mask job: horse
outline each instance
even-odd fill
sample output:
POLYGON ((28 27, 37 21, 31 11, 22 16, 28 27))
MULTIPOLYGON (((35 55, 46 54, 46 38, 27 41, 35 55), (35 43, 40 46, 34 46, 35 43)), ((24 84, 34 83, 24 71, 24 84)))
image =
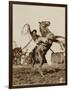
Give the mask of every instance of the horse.
POLYGON ((43 78, 44 76, 42 70, 42 65, 45 63, 47 63, 47 61, 45 57, 45 55, 46 55, 48 51, 51 47, 53 43, 54 42, 59 43, 62 49, 62 46, 61 41, 58 40, 58 38, 63 38, 64 40, 64 37, 60 36, 55 36, 48 28, 49 25, 50 27, 50 22, 48 21, 41 21, 43 22, 39 22, 39 28, 41 33, 41 37, 39 37, 37 41, 37 45, 33 50, 32 59, 33 57, 33 68, 34 66, 37 62, 39 63, 38 67, 38 71, 43 78))

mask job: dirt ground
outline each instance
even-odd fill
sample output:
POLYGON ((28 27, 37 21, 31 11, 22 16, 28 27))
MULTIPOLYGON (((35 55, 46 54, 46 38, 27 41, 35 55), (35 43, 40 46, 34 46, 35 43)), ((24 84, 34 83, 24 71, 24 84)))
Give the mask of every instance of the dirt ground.
POLYGON ((54 65, 50 66, 45 64, 44 66, 43 64, 42 71, 43 69, 44 78, 41 76, 37 70, 37 66, 36 65, 34 70, 31 65, 19 65, 13 66, 13 86, 17 86, 32 85, 37 85, 48 84, 52 84, 65 83, 65 65, 60 65, 62 64, 58 65, 54 65))

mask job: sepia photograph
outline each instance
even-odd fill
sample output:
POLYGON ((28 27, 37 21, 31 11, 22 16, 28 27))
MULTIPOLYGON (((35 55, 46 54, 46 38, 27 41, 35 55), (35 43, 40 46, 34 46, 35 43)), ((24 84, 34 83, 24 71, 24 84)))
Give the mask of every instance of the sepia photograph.
POLYGON ((55 4, 41 3, 23 2, 13 1, 9 1, 9 88, 14 88, 33 87, 48 86, 67 85, 67 5, 61 4, 55 4))

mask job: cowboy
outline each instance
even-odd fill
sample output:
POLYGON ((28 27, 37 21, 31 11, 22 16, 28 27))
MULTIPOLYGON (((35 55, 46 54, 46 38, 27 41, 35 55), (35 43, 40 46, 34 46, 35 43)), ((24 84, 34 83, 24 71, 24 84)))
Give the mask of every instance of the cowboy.
POLYGON ((34 41, 35 41, 41 36, 37 35, 37 30, 35 28, 31 33, 31 35, 34 41))

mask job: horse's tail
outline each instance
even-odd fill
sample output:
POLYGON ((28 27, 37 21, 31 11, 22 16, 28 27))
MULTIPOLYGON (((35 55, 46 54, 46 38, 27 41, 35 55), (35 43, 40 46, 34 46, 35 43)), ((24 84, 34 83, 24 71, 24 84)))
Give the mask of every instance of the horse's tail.
POLYGON ((51 39, 48 40, 52 40, 54 42, 61 42, 57 39, 60 38, 65 39, 65 37, 61 36, 55 36, 54 39, 49 38, 51 39))
POLYGON ((65 39, 65 37, 61 36, 55 36, 56 39, 59 38, 65 39))

